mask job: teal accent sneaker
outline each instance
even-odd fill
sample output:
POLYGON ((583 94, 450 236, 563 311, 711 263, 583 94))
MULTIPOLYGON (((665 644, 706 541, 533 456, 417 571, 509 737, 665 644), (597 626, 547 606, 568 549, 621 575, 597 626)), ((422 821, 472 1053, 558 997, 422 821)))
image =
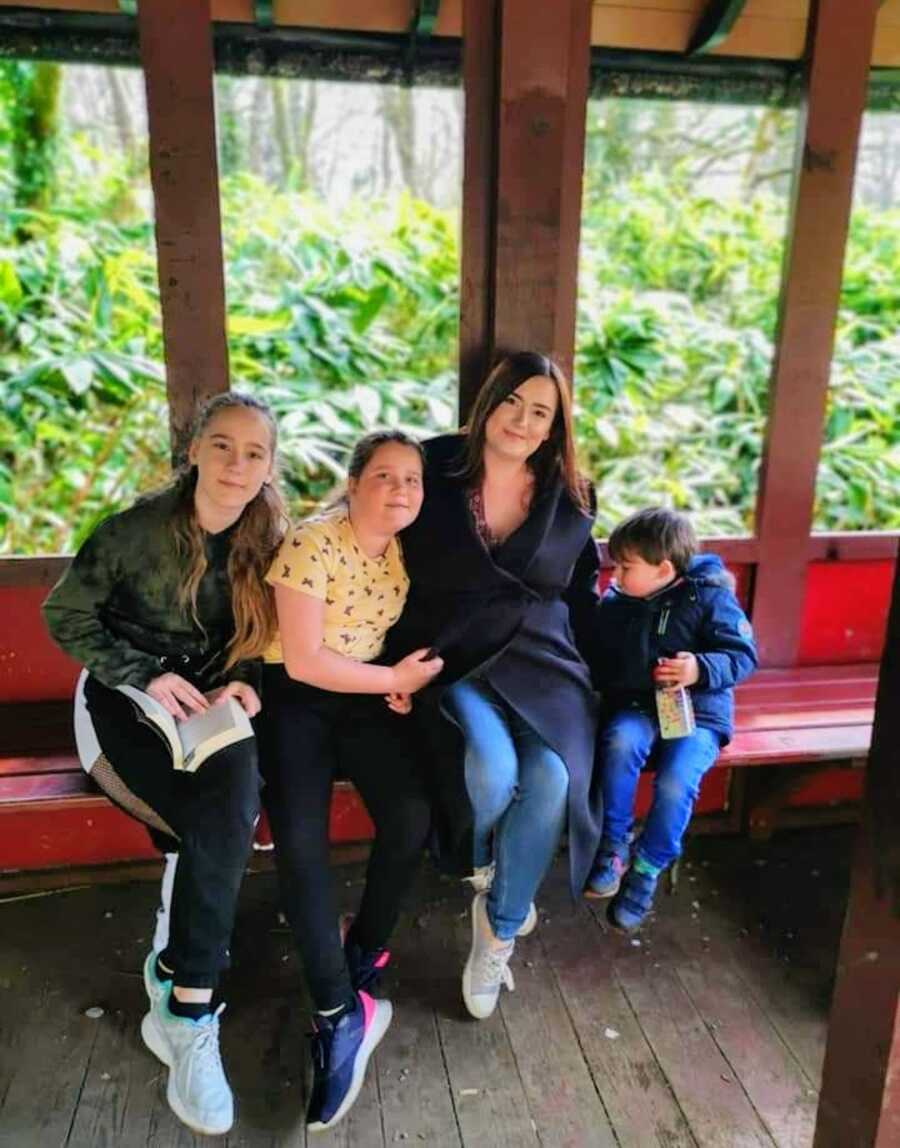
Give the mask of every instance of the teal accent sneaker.
POLYGON ((170 982, 157 982, 165 985, 161 998, 153 1002, 141 1025, 141 1035, 146 1046, 168 1069, 167 1100, 172 1111, 190 1130, 207 1135, 220 1135, 230 1131, 234 1121, 233 1097, 222 1066, 219 1045, 219 1018, 225 1006, 221 1004, 216 1011, 197 1021, 174 1016, 169 1012, 168 1003, 172 987, 170 982))
POLYGON ((157 974, 157 951, 151 950, 144 963, 143 970, 143 979, 146 992, 151 1008, 159 1003, 165 998, 172 985, 172 979, 161 980, 157 974))

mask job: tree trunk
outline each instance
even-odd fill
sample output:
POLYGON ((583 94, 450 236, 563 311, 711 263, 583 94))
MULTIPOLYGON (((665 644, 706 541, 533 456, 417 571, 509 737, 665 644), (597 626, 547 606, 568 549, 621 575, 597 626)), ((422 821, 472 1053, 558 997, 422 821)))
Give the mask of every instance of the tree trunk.
POLYGON ((291 135, 288 122, 289 118, 284 80, 270 79, 273 116, 273 133, 277 147, 280 170, 280 183, 282 190, 290 185, 294 164, 291 135))
POLYGON ((389 138, 393 143, 400 170, 401 177, 407 189, 414 195, 420 194, 419 175, 416 159, 416 124, 412 89, 386 86, 382 89, 381 100, 381 109, 384 122, 389 138))
MULTIPOLYGON (((58 64, 46 62, 13 62, 8 68, 7 75, 14 93, 10 114, 11 140, 11 159, 14 176, 14 203, 17 208, 41 210, 49 204, 54 186, 59 114, 59 95, 62 71, 58 64)), ((24 242, 32 236, 33 224, 23 220, 17 227, 17 237, 24 242)))
POLYGON ((131 114, 120 73, 115 67, 104 70, 108 86, 112 109, 113 119, 123 154, 130 161, 135 145, 135 133, 132 125, 131 114))

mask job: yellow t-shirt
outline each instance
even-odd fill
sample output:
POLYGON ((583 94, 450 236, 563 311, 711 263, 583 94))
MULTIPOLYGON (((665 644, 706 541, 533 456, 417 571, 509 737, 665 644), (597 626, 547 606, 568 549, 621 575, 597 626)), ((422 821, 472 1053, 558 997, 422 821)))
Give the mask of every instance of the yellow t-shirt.
MULTIPOLYGON (((331 650, 360 661, 371 661, 381 653, 387 630, 400 618, 406 599, 409 585, 398 540, 393 538, 382 558, 370 558, 362 550, 357 541, 345 506, 305 520, 287 534, 267 575, 269 584, 286 586, 325 601, 324 645, 331 650)), ((266 662, 283 662, 280 638, 277 634, 263 656, 266 662)))

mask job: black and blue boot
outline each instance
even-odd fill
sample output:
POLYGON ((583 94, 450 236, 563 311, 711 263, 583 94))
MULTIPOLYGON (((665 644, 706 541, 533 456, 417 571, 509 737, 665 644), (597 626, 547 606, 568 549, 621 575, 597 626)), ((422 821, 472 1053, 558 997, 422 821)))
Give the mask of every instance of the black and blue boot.
POLYGON ((652 906, 660 872, 647 871, 637 862, 628 871, 623 878, 620 889, 609 905, 607 911, 607 919, 614 928, 627 933, 634 932, 642 925, 652 906))

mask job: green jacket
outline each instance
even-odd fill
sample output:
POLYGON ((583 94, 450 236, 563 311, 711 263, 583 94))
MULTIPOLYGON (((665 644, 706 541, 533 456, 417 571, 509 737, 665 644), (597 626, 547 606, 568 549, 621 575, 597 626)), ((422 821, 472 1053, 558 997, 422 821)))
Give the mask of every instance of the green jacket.
POLYGON ((208 565, 197 591, 197 613, 201 626, 196 625, 189 608, 180 607, 178 595, 185 574, 175 547, 172 522, 177 500, 177 490, 170 488, 140 500, 132 507, 103 521, 86 540, 44 603, 43 614, 52 637, 65 652, 81 663, 101 682, 111 688, 125 683, 144 689, 151 679, 169 670, 180 674, 205 691, 235 678, 256 684, 258 662, 241 662, 224 674, 225 648, 235 632, 227 565, 232 529, 203 537, 208 565))

